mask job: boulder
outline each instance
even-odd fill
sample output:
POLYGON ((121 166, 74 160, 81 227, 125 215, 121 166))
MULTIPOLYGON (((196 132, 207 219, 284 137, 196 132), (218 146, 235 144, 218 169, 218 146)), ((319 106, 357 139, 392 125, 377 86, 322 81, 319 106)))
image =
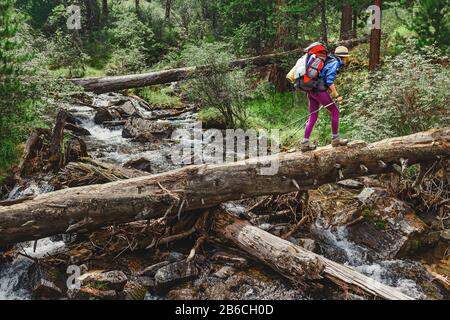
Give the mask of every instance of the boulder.
POLYGON ((167 258, 167 260, 171 263, 180 261, 184 259, 185 257, 185 255, 179 252, 173 251, 172 251, 167 258))
POLYGON ((59 299, 64 297, 63 290, 57 285, 58 281, 58 270, 45 266, 41 264, 35 263, 30 268, 28 272, 30 282, 31 286, 32 295, 37 299, 59 299))
POLYGON ((131 117, 125 124, 121 135, 125 138, 129 138, 139 142, 156 142, 160 140, 170 138, 174 127, 168 123, 164 123, 147 120, 135 117, 131 117))
POLYGON ((78 279, 83 287, 95 286, 96 288, 101 287, 99 288, 103 289, 122 291, 128 279, 126 275, 121 271, 115 270, 117 271, 110 271, 106 272, 99 270, 94 270, 96 271, 91 271, 81 275, 78 279))
POLYGON ((153 173, 150 161, 144 158, 140 158, 138 159, 130 160, 123 165, 126 168, 131 168, 146 172, 153 173))
POLYGON ((196 265, 192 262, 188 263, 184 261, 180 261, 178 262, 172 263, 159 269, 155 275, 155 280, 156 290, 161 293, 168 291, 172 287, 193 279, 194 279, 199 275, 199 271, 196 265))
POLYGON ((79 300, 115 300, 119 298, 118 293, 114 290, 102 290, 97 288, 91 287, 83 287, 78 290, 70 292, 69 297, 70 299, 79 300))
POLYGON ((144 300, 147 293, 147 290, 143 285, 136 281, 128 281, 124 288, 123 295, 125 300, 144 300))
POLYGON ((348 239, 361 246, 368 248, 368 252, 376 258, 387 259, 392 259, 406 255, 428 243, 427 236, 428 227, 415 213, 407 204, 393 197, 382 197, 375 191, 365 195, 363 203, 367 203, 359 213, 362 218, 356 223, 347 225, 348 239))
POLYGON ((142 117, 142 116, 138 110, 135 106, 131 101, 125 101, 124 103, 116 105, 110 109, 117 111, 122 118, 129 118, 133 116, 142 117))
POLYGON ((108 109, 104 107, 100 107, 97 111, 94 117, 94 122, 99 125, 107 121, 111 121, 113 120, 113 116, 112 115, 108 109))

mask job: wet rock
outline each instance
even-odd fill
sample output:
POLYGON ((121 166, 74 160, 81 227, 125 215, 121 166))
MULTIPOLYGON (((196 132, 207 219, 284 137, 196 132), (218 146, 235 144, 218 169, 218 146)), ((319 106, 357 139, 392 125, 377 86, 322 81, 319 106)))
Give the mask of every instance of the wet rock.
POLYGON ((122 131, 122 136, 125 138, 130 138, 138 142, 156 142, 159 140, 166 139, 170 138, 174 127, 168 123, 164 123, 133 117, 126 122, 122 131))
POLYGON ((219 277, 217 278, 225 279, 234 274, 235 272, 234 268, 230 266, 224 266, 216 272, 215 271, 214 276, 219 277))
POLYGON ((152 265, 146 268, 141 272, 138 274, 140 275, 154 277, 157 271, 161 268, 168 265, 171 262, 167 261, 162 261, 162 262, 152 265))
POLYGON ((148 276, 137 276, 132 278, 133 281, 146 288, 154 288, 155 283, 154 282, 153 278, 148 276))
POLYGON ((125 286, 122 294, 124 295, 124 299, 127 300, 144 300, 147 293, 147 290, 143 285, 136 281, 129 281, 125 286))
POLYGON ((185 257, 185 255, 181 253, 173 251, 172 253, 171 251, 167 259, 170 263, 177 262, 183 260, 185 257))
POLYGON ((111 108, 114 110, 118 112, 122 118, 128 118, 133 116, 142 117, 138 110, 131 101, 127 101, 122 104, 119 104, 111 108))
POLYGON ((83 287, 78 290, 74 291, 73 291, 69 294, 69 298, 71 299, 78 300, 115 300, 119 297, 116 291, 114 290, 103 290, 92 287, 83 287))
POLYGON ((356 180, 352 179, 346 179, 348 180, 344 180, 340 181, 337 183, 339 186, 351 189, 360 189, 364 187, 364 184, 356 180))
POLYGON ((56 283, 58 283, 58 270, 54 269, 35 263, 29 270, 29 277, 33 296, 38 299, 56 299, 63 298, 64 294, 62 290, 56 283))
POLYGON ((298 239, 298 244, 305 249, 310 251, 314 251, 316 246, 315 241, 311 239, 305 238, 300 238, 302 239, 298 239))
POLYGON ((66 123, 65 128, 67 130, 72 131, 75 135, 80 136, 89 136, 91 135, 90 131, 84 128, 70 123, 66 123))
POLYGON ((101 289, 115 290, 122 291, 128 279, 126 275, 121 271, 112 271, 106 272, 99 270, 97 271, 91 271, 81 275, 78 279, 81 283, 81 285, 87 287, 90 285, 95 284, 96 287, 101 287, 101 289))
POLYGON ((94 117, 94 122, 99 125, 107 121, 111 121, 113 120, 113 116, 112 115, 108 109, 104 107, 102 107, 98 109, 94 117))
POLYGON ((264 224, 260 224, 258 227, 263 230, 265 231, 269 231, 272 227, 272 225, 268 223, 262 223, 264 224))
POLYGON ((175 262, 161 268, 156 272, 155 276, 155 280, 156 290, 159 292, 164 292, 168 290, 174 286, 193 279, 197 277, 199 273, 198 269, 194 263, 188 263, 184 261, 175 262))
POLYGON ((421 220, 407 204, 397 199, 390 197, 383 197, 375 196, 373 191, 366 199, 366 203, 373 203, 364 208, 361 213, 364 219, 360 222, 347 226, 348 237, 350 241, 369 249, 369 253, 376 258, 389 259, 404 256, 422 246, 425 242, 429 243, 425 236, 428 229, 425 223, 421 220))
POLYGON ((125 163, 124 166, 126 168, 131 168, 147 172, 152 173, 151 162, 148 160, 144 158, 138 158, 140 159, 131 160, 125 163))
POLYGON ((295 245, 299 245, 299 239, 297 239, 291 236, 292 237, 287 238, 286 240, 290 242, 295 245))

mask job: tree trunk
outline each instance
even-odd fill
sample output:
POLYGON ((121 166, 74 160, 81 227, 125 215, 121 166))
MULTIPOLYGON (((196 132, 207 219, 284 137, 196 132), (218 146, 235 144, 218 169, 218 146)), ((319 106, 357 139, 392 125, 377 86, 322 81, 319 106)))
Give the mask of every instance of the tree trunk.
POLYGON ((326 0, 322 0, 320 1, 321 19, 321 24, 322 40, 325 45, 328 46, 328 32, 326 14, 327 16, 326 7, 327 5, 326 0))
POLYGON ((348 40, 348 39, 352 38, 352 32, 353 14, 352 5, 349 3, 344 3, 342 7, 341 25, 340 36, 340 40, 348 40))
MULTIPOLYGON (((376 70, 380 65, 381 52, 381 29, 373 28, 371 31, 370 45, 369 62, 369 70, 372 71, 376 70)), ((382 0, 374 0, 374 5, 379 7, 381 10, 382 6, 382 0)))
POLYGON ((109 13, 108 0, 102 0, 102 12, 104 21, 106 21, 108 19, 109 13))
POLYGON ((170 19, 171 14, 171 10, 172 0, 166 0, 165 7, 165 17, 166 21, 169 21, 170 19))
POLYGON ((92 28, 93 24, 93 11, 92 4, 91 0, 84 0, 85 8, 86 8, 86 12, 87 28, 88 30, 92 28))
POLYGON ((62 149, 63 149, 62 145, 64 136, 64 129, 66 125, 67 113, 65 110, 59 110, 56 118, 56 122, 53 131, 50 144, 50 162, 53 170, 57 171, 61 167, 63 159, 62 158, 63 154, 62 149))
POLYGON ((368 295, 390 300, 413 300, 412 298, 404 294, 393 288, 380 283, 350 268, 330 260, 273 235, 252 225, 246 221, 239 220, 221 212, 220 219, 224 216, 229 220, 220 221, 216 226, 217 232, 224 238, 232 242, 241 249, 270 267, 295 283, 297 283, 305 279, 319 279, 323 276, 331 280, 341 286, 343 285, 357 292, 362 292, 368 295))
POLYGON ((139 15, 140 9, 140 0, 135 0, 135 7, 136 13, 138 13, 139 15))
POLYGON ((403 137, 389 139, 368 145, 361 142, 354 142, 347 147, 336 148, 326 147, 307 153, 293 153, 273 155, 259 159, 254 158, 244 161, 214 165, 195 165, 157 175, 141 177, 104 184, 62 190, 41 195, 20 204, 0 208, 0 247, 12 243, 37 239, 71 231, 91 230, 111 224, 158 218, 164 216, 179 216, 184 212, 213 207, 223 202, 266 195, 287 193, 299 190, 314 189, 324 184, 362 176, 393 172, 401 158, 409 160, 408 164, 433 161, 443 157, 450 157, 450 128, 442 128, 403 137), (279 164, 278 171, 273 175, 261 175, 260 169, 268 163, 279 164))
MULTIPOLYGON (((109 77, 84 78, 72 79, 72 82, 81 86, 87 91, 92 91, 98 93, 103 93, 117 91, 126 89, 137 88, 160 84, 168 83, 183 80, 195 77, 198 73, 208 71, 208 66, 202 66, 198 67, 190 67, 153 72, 145 74, 141 74, 109 77)), ((240 67, 244 67, 249 65, 260 66, 281 62, 286 58, 293 55, 299 55, 303 54, 303 49, 298 49, 274 54, 265 55, 242 59, 230 62, 230 68, 240 67)), ((367 38, 363 37, 361 38, 338 42, 337 45, 344 45, 350 48, 367 41, 367 38)), ((224 72, 228 71, 225 68, 224 72)))
POLYGON ((355 10, 353 12, 353 25, 352 34, 352 38, 356 38, 358 33, 358 12, 359 11, 355 10))
POLYGON ((286 17, 281 8, 284 4, 284 0, 275 0, 276 6, 277 26, 277 30, 275 40, 275 49, 279 49, 282 48, 283 50, 287 50, 287 45, 286 47, 287 42, 286 39, 288 35, 287 33, 288 31, 285 24, 286 17))

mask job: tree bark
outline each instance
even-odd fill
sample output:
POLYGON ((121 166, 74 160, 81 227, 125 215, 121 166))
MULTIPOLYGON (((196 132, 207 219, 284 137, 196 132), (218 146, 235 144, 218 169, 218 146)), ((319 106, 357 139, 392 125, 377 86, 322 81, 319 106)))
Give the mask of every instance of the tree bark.
MULTIPOLYGON (((200 66, 198 67, 190 67, 153 72, 141 74, 107 77, 83 78, 71 79, 72 82, 83 87, 87 91, 92 91, 98 93, 103 93, 134 88, 137 88, 179 81, 193 78, 201 72, 206 72, 209 70, 208 66, 200 66)), ((303 48, 290 51, 241 59, 230 62, 229 68, 241 68, 249 65, 260 66, 281 62, 286 58, 290 56, 303 54, 303 48)), ((344 45, 350 48, 367 41, 366 36, 358 39, 353 39, 337 43, 337 45, 344 45)), ((223 72, 227 72, 226 67, 223 72)))
POLYGON ((340 40, 347 40, 351 38, 352 38, 352 30, 353 16, 353 12, 352 5, 349 3, 344 3, 342 7, 341 24, 340 36, 340 40))
POLYGON ((104 20, 105 22, 108 19, 109 13, 108 0, 102 0, 102 12, 104 20))
MULTIPOLYGON (((224 238, 232 242, 241 249, 270 267, 285 277, 296 283, 306 279, 319 279, 323 276, 338 284, 339 286, 343 285, 357 292, 389 300, 413 300, 412 298, 400 292, 396 289, 380 283, 350 268, 323 257, 262 230, 246 221, 240 220, 231 217, 226 221, 221 221, 216 228, 217 232, 224 238)), ((225 213, 220 213, 220 217, 228 215, 225 213)))
POLYGON ((195 165, 157 175, 141 177, 104 184, 62 190, 38 196, 32 200, 8 207, 0 207, 0 247, 12 243, 43 238, 49 236, 64 233, 68 230, 91 230, 111 224, 158 218, 164 216, 178 216, 185 212, 214 207, 223 202, 272 194, 280 194, 316 188, 323 184, 356 177, 393 172, 395 163, 399 164, 400 158, 407 159, 409 165, 417 163, 434 161, 441 157, 450 157, 450 128, 442 128, 403 137, 389 139, 368 145, 361 142, 354 142, 347 147, 336 148, 326 147, 307 153, 292 153, 268 156, 264 158, 217 165, 195 165), (270 161, 279 164, 279 171, 274 175, 261 175, 260 168, 270 161))
POLYGON ((165 17, 166 21, 169 21, 170 20, 171 12, 172 0, 166 0, 165 7, 165 17))
MULTIPOLYGON (((381 28, 379 29, 373 28, 371 31, 370 45, 369 62, 369 70, 372 71, 376 70, 380 65, 381 53, 381 28)), ((382 0, 374 0, 373 4, 381 9, 382 7, 382 0)))
POLYGON ((353 10, 353 19, 352 34, 352 38, 356 38, 358 33, 358 12, 357 10, 353 10))
POLYGON ((65 110, 59 110, 56 118, 56 122, 53 131, 51 139, 49 151, 50 151, 50 162, 53 170, 59 170, 63 161, 62 156, 63 155, 62 146, 64 135, 64 130, 66 125, 67 113, 65 110))

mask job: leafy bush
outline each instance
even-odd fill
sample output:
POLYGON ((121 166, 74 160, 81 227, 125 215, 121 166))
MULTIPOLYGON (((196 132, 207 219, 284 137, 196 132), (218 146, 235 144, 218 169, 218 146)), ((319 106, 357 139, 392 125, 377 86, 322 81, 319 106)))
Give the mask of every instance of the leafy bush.
POLYGON ((450 125, 450 111, 449 107, 450 97, 448 90, 450 86, 450 69, 435 62, 443 57, 436 54, 434 48, 425 48, 427 55, 413 51, 406 52, 394 57, 386 58, 384 66, 377 72, 369 76, 363 73, 357 74, 353 73, 342 91, 347 93, 349 97, 348 104, 351 114, 345 117, 344 122, 353 129, 352 134, 354 138, 364 138, 372 141, 384 138, 414 133, 432 128, 450 125))
POLYGON ((226 45, 219 43, 214 44, 205 44, 199 47, 189 46, 181 53, 181 59, 185 65, 197 66, 206 65, 211 66, 195 79, 190 80, 187 84, 187 88, 188 96, 203 107, 212 108, 216 109, 223 117, 227 126, 231 128, 247 126, 247 112, 245 102, 254 96, 250 86, 251 79, 247 77, 245 70, 233 70, 229 72, 224 72, 228 67, 228 62, 234 58, 228 51, 226 45))

